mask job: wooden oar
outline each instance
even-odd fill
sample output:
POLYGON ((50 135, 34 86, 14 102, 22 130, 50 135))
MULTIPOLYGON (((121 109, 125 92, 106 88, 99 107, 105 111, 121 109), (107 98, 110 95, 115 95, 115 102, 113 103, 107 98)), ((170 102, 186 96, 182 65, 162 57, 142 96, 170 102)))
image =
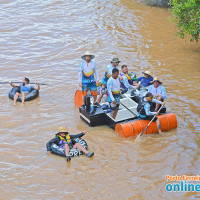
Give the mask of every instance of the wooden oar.
MULTIPOLYGON (((0 84, 9 84, 9 82, 0 82, 0 84)), ((42 85, 48 85, 50 84, 39 83, 36 84, 42 85)), ((13 83, 24 83, 22 82, 10 82, 13 83)), ((31 84, 35 84, 37 83, 28 83, 31 84)))
MULTIPOLYGON (((147 129, 152 122, 156 116, 155 114, 154 116, 147 126, 146 127, 137 137, 135 141, 141 140, 140 139, 140 138, 147 129)), ((159 113, 163 106, 163 104, 158 111, 158 113, 159 113)))

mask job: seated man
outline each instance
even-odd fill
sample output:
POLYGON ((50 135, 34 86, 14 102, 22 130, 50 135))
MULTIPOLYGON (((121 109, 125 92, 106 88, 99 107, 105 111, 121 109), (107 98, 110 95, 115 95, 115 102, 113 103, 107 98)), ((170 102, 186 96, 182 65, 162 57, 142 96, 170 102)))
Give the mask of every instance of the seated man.
MULTIPOLYGON (((153 97, 152 93, 148 92, 146 95, 146 96, 141 98, 139 103, 137 107, 137 111, 140 117, 144 120, 152 120, 154 116, 154 115, 158 115, 160 113, 156 112, 152 112, 150 111, 150 107, 152 102, 158 103, 163 105, 166 103, 156 100, 157 99, 153 99, 153 97)), ((153 121, 156 122, 157 122, 157 126, 159 133, 163 133, 161 131, 161 124, 159 118, 155 117, 153 121)))
POLYGON ((119 70, 115 68, 114 68, 112 72, 112 77, 110 77, 107 83, 108 97, 108 102, 110 103, 111 111, 111 116, 114 120, 115 119, 119 108, 120 100, 120 81, 118 76, 119 74, 119 70))
POLYGON ((79 143, 74 140, 76 138, 81 137, 86 134, 86 131, 83 131, 82 133, 75 135, 69 135, 69 134, 66 128, 60 126, 59 131, 56 135, 56 137, 50 140, 46 145, 48 153, 51 153, 51 146, 53 143, 60 147, 61 148, 63 148, 65 152, 67 162, 68 161, 72 160, 71 159, 69 155, 70 148, 71 149, 78 149, 85 153, 87 157, 90 157, 94 155, 94 152, 90 153, 79 143))
POLYGON ((136 80, 140 82, 139 84, 138 82, 138 84, 134 82, 134 85, 136 85, 136 89, 139 89, 141 87, 146 87, 151 85, 151 81, 153 81, 153 77, 151 76, 151 72, 147 70, 148 71, 142 72, 144 75, 144 77, 140 77, 136 80))
MULTIPOLYGON (((162 101, 167 98, 166 90, 165 90, 164 86, 160 85, 163 83, 156 77, 155 77, 152 82, 153 82, 153 85, 150 86, 148 90, 148 92, 152 93, 152 94, 157 100, 162 101)), ((160 104, 158 103, 156 103, 156 106, 155 111, 157 112, 160 107, 160 104)))
POLYGON ((137 87, 133 86, 133 82, 131 78, 131 74, 129 74, 127 65, 122 65, 121 70, 122 68, 122 72, 119 74, 120 78, 121 88, 124 90, 130 89, 134 89, 137 87))
POLYGON ((101 82, 102 84, 102 86, 100 90, 100 94, 97 100, 98 105, 99 107, 99 103, 100 103, 103 96, 103 95, 107 93, 107 83, 108 79, 112 76, 112 70, 116 68, 117 70, 118 68, 118 66, 121 61, 117 58, 113 58, 110 64, 106 67, 106 71, 103 77, 101 82))
POLYGON ((35 86, 29 84, 30 80, 27 78, 23 78, 22 81, 24 83, 20 84, 14 84, 11 82, 9 82, 12 87, 20 87, 20 93, 18 92, 17 91, 14 97, 14 104, 13 104, 15 107, 16 103, 16 102, 19 96, 21 95, 22 102, 22 106, 24 104, 26 95, 34 89, 36 90, 40 90, 40 85, 36 83, 37 87, 33 87, 35 86))

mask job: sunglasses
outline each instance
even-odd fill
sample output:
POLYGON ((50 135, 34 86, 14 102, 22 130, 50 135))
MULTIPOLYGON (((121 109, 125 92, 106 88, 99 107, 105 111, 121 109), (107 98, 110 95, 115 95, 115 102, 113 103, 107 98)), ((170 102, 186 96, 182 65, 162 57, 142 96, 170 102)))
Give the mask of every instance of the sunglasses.
POLYGON ((156 82, 160 82, 158 81, 153 81, 156 82))

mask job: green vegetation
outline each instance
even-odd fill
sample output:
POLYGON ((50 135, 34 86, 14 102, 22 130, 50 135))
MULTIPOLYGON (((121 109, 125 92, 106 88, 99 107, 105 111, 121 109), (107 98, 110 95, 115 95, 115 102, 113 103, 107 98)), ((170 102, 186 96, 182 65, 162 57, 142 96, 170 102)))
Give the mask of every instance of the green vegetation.
POLYGON ((175 18, 172 21, 176 22, 179 30, 177 33, 178 36, 182 38, 184 38, 186 33, 187 34, 191 36, 190 42, 195 40, 197 43, 199 39, 200 29, 200 0, 171 0, 170 3, 172 7, 171 10, 175 18))
POLYGON ((190 41, 194 41, 198 42, 200 38, 200 0, 144 0, 146 4, 150 5, 151 6, 161 6, 170 7, 170 10, 174 16, 175 17, 171 20, 177 24, 178 31, 176 33, 180 38, 184 38, 186 34, 187 35, 190 35, 191 38, 190 41))

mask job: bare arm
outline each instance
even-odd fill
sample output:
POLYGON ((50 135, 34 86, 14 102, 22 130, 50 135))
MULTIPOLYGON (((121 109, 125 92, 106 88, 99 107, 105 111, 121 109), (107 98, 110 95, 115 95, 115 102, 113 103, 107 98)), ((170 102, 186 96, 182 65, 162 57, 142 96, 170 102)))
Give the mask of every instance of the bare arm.
POLYGON ((13 87, 20 87, 19 84, 13 84, 10 80, 9 84, 13 87))
POLYGON ((40 89, 40 85, 37 83, 36 82, 37 87, 34 87, 34 89, 39 91, 40 89))

